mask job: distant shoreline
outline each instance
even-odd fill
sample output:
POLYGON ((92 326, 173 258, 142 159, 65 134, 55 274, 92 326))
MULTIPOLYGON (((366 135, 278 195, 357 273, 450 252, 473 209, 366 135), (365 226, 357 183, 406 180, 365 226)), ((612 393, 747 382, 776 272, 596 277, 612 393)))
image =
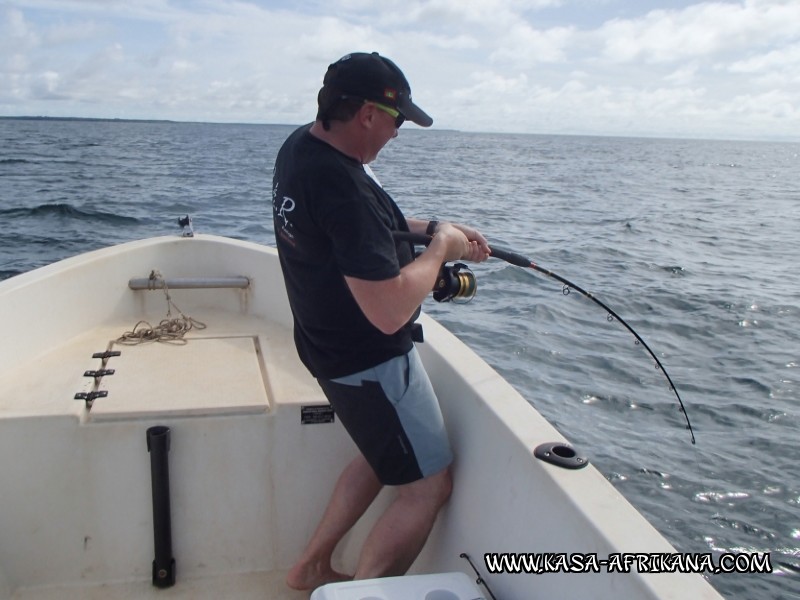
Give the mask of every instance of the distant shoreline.
POLYGON ((182 121, 166 119, 148 119, 126 118, 94 117, 43 116, 4 116, 0 115, 0 121, 4 120, 27 121, 63 121, 86 122, 136 123, 156 123, 177 124, 194 124, 230 125, 265 126, 275 126, 296 127, 300 126, 295 124, 231 122, 193 121, 182 121))
MULTIPOLYGON (((796 144, 800 143, 800 139, 794 135, 758 137, 691 137, 660 135, 656 134, 650 135, 589 134, 572 132, 568 133, 529 133, 474 131, 467 131, 448 129, 413 127, 402 131, 406 133, 424 133, 428 132, 447 133, 458 133, 468 135, 552 136, 557 137, 579 137, 654 140, 733 142, 774 143, 796 144)), ((65 122, 141 123, 182 125, 191 124, 234 126, 259 126, 297 128, 303 124, 243 122, 207 121, 186 121, 167 119, 148 119, 126 118, 93 117, 45 116, 6 116, 0 115, 0 121, 42 121, 65 122)))
POLYGON ((31 120, 46 121, 50 120, 57 121, 83 121, 106 122, 127 122, 178 123, 177 121, 162 119, 140 119, 118 118, 81 117, 67 117, 35 116, 0 116, 0 120, 31 120))

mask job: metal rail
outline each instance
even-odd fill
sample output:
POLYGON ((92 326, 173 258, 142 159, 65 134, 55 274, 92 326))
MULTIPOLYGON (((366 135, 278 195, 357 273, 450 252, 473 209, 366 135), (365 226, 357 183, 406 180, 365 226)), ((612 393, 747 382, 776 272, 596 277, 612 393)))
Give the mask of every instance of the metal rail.
POLYGON ((250 279, 244 276, 230 276, 226 277, 209 277, 187 278, 131 278, 128 285, 131 290, 155 290, 162 289, 166 286, 169 289, 207 289, 224 288, 247 289, 250 285, 250 279))

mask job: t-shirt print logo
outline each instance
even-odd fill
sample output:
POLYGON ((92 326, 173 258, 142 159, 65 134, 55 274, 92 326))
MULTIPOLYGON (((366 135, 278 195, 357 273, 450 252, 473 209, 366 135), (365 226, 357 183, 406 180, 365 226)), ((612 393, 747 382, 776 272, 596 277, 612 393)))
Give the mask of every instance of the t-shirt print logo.
POLYGON ((276 210, 278 216, 283 219, 284 227, 285 227, 289 224, 289 220, 286 214, 293 211, 296 205, 294 200, 288 196, 284 196, 281 203, 280 208, 276 210))

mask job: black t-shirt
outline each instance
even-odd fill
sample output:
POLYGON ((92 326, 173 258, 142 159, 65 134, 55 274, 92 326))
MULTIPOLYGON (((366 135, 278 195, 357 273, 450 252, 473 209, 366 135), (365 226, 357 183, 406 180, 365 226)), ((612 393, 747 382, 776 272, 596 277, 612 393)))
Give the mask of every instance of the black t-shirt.
POLYGON ((405 219, 393 200, 365 171, 361 163, 347 156, 310 134, 308 125, 295 131, 285 142, 277 156, 273 177, 273 220, 279 255, 294 320, 294 337, 300 358, 314 376, 331 379, 361 371, 409 351, 412 346, 410 323, 393 335, 384 334, 369 322, 354 299, 344 279, 345 275, 367 280, 378 281, 398 276, 401 267, 413 261, 413 249, 408 243, 394 244, 392 231, 409 231, 405 219))

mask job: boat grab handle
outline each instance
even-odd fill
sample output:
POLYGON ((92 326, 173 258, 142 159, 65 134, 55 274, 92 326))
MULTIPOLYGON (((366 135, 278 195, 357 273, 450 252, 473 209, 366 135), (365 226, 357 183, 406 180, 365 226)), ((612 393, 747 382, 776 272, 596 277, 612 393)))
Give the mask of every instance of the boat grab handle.
POLYGON ((169 289, 201 289, 226 288, 247 289, 250 285, 250 278, 243 276, 229 276, 227 277, 209 277, 187 278, 154 278, 150 277, 134 278, 130 279, 128 285, 131 290, 153 290, 162 289, 166 286, 169 289))

